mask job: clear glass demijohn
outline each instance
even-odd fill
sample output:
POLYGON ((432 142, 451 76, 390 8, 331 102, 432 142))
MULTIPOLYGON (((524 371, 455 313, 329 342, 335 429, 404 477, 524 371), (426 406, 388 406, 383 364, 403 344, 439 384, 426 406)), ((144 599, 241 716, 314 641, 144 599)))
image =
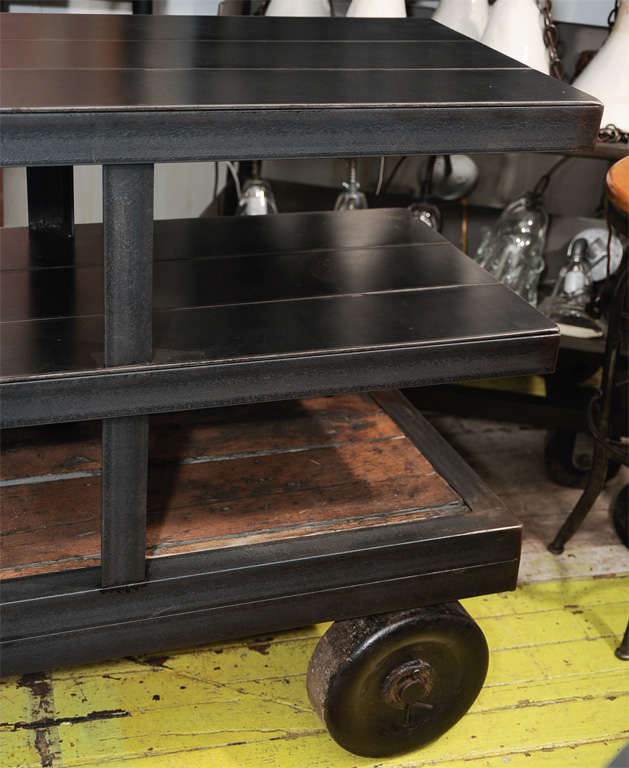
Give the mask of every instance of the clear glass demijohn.
POLYGON ((603 333, 602 329, 596 321, 588 315, 586 308, 591 299, 592 287, 592 269, 587 257, 588 243, 586 239, 580 237, 571 244, 568 255, 568 259, 560 271, 558 279, 551 295, 544 300, 540 306, 540 311, 559 324, 563 332, 568 335, 583 337, 599 336, 603 333))
POLYGON ((543 253, 548 225, 548 215, 543 205, 541 195, 529 193, 507 205, 494 226, 486 232, 475 254, 475 260, 495 277, 533 305, 537 304, 537 293, 540 276, 545 267, 543 253))

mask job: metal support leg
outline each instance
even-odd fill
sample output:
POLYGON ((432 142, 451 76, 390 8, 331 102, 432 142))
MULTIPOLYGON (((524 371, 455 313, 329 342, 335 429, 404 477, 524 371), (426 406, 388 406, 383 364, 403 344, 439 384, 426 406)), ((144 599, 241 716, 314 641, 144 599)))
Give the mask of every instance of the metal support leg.
POLYGON ((629 250, 626 250, 617 277, 617 283, 610 313, 603 370, 601 395, 592 399, 588 412, 588 427, 595 440, 593 464, 585 489, 575 507, 553 540, 548 546, 550 552, 557 555, 563 553, 565 545, 578 529, 606 483, 609 458, 618 456, 623 463, 627 462, 626 454, 614 446, 614 441, 610 439, 612 410, 618 360, 624 337, 624 329, 625 309, 628 296, 629 269, 628 264, 629 250))
POLYGON ((32 235, 55 236, 61 238, 72 238, 74 233, 74 207, 73 166, 55 166, 51 167, 27 167, 27 193, 29 228, 32 235))
POLYGON ((566 520, 552 542, 548 546, 549 551, 554 554, 559 554, 563 553, 566 542, 574 535, 587 515, 605 485, 608 468, 608 458, 605 448, 595 442, 593 465, 588 478, 586 487, 572 512, 566 520))
MULTIPOLYGON (((105 272, 105 366, 150 362, 152 355, 152 266, 153 244, 153 165, 135 165, 131 166, 104 166, 103 171, 103 205, 105 272)), ((102 538, 101 558, 103 586, 115 586, 141 581, 145 576, 146 505, 148 456, 148 416, 105 419, 103 423, 102 538)))
POLYGON ((623 639, 620 644, 616 650, 616 655, 619 659, 629 661, 629 621, 625 630, 623 639))

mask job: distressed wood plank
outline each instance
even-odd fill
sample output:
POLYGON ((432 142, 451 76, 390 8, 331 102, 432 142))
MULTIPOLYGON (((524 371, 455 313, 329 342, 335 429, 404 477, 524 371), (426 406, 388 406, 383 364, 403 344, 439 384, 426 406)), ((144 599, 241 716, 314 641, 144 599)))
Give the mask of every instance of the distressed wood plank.
MULTIPOLYGON (((153 415, 151 419, 150 459, 154 462, 165 462, 199 458, 217 458, 262 451, 279 451, 338 443, 353 442, 402 435, 401 430, 367 396, 344 395, 268 404, 263 406, 247 406, 153 415)), ((44 475, 96 470, 101 469, 101 430, 98 421, 3 430, 2 438, 1 479, 5 481, 44 475)))
MULTIPOLYGON (((147 556, 159 556, 241 544, 254 543, 351 528, 465 512, 467 508, 393 421, 367 396, 342 396, 252 407, 216 409, 202 413, 198 421, 193 414, 168 415, 154 420, 149 478, 147 556)), ((100 561, 100 457, 95 434, 81 424, 76 430, 61 430, 61 439, 55 442, 55 431, 45 427, 29 439, 28 430, 14 431, 9 444, 9 474, 26 473, 22 483, 15 476, 3 490, 0 579, 97 565, 100 561), (30 475, 48 466, 53 474, 37 478, 30 475)))
MULTIPOLYGON (((366 768, 370 764, 348 754, 335 754, 332 763, 327 754, 321 755, 321 746, 325 741, 325 734, 316 733, 289 743, 283 742, 284 750, 272 751, 255 743, 233 746, 226 750, 196 750, 183 756, 179 753, 154 757, 148 756, 124 761, 125 768, 153 768, 162 761, 185 759, 190 766, 207 768, 226 764, 221 762, 227 752, 232 765, 239 766, 254 766, 258 768, 278 768, 277 759, 295 760, 290 765, 303 765, 299 760, 309 759, 308 768, 366 768)), ((388 761, 372 764, 375 768, 422 768, 435 765, 444 765, 448 768, 506 768, 538 768, 582 768, 586 766, 603 766, 608 764, 626 742, 621 738, 583 744, 573 744, 564 747, 548 748, 473 758, 436 760, 425 761, 414 755, 399 757, 394 762, 388 761)))

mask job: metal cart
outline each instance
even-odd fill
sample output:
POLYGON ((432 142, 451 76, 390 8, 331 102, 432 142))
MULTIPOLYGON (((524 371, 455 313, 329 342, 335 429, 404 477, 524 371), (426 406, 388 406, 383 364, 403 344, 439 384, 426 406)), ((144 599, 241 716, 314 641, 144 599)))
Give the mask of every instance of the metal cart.
POLYGON ((159 162, 527 150, 564 150, 592 145, 603 108, 596 101, 431 21, 15 14, 2 17, 1 165, 35 167, 103 163, 103 225, 60 226, 56 234, 32 228, 2 231, 2 428, 102 420, 102 542, 99 564, 2 580, 0 659, 4 675, 337 619, 313 656, 309 678, 310 697, 339 744, 361 754, 390 754, 417 746, 447 729, 470 706, 484 679, 488 652, 481 632, 454 599, 512 588, 517 581, 520 528, 409 404, 396 392, 377 395, 377 401, 459 495, 446 514, 409 514, 371 524, 357 516, 349 527, 304 525, 283 539, 252 542, 245 536, 226 547, 146 557, 149 414, 552 371, 560 338, 556 327, 406 211, 388 210, 252 218, 153 222, 153 164, 159 162))

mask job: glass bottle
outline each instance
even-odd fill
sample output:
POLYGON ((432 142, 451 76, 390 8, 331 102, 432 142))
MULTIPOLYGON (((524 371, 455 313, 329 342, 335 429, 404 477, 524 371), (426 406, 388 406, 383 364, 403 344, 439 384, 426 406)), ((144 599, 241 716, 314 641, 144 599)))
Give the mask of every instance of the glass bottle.
POLYGON ((569 248, 568 259, 560 271, 558 279, 551 295, 544 300, 540 306, 540 311, 548 317, 558 323, 566 334, 584 337, 602 335, 602 330, 596 321, 587 314, 586 307, 590 301, 592 290, 592 276, 591 267, 587 258, 588 243, 586 239, 580 238, 574 241, 569 248))
POLYGON ((360 189, 360 185, 357 178, 357 161, 353 159, 348 160, 349 176, 349 181, 342 184, 344 191, 339 194, 335 203, 334 210, 349 210, 368 209, 368 204, 365 194, 360 189))
POLYGON ((252 165, 252 178, 250 178, 244 183, 238 204, 236 214, 242 216, 249 216, 273 214, 277 214, 278 210, 274 195, 271 186, 267 180, 261 178, 261 169, 259 161, 254 161, 252 165))
POLYGON ((541 196, 532 193, 528 193, 507 206, 494 226, 486 232, 475 254, 475 260, 501 282, 509 287, 533 305, 537 304, 537 291, 540 277, 545 267, 543 253, 548 225, 548 215, 543 205, 541 196))

